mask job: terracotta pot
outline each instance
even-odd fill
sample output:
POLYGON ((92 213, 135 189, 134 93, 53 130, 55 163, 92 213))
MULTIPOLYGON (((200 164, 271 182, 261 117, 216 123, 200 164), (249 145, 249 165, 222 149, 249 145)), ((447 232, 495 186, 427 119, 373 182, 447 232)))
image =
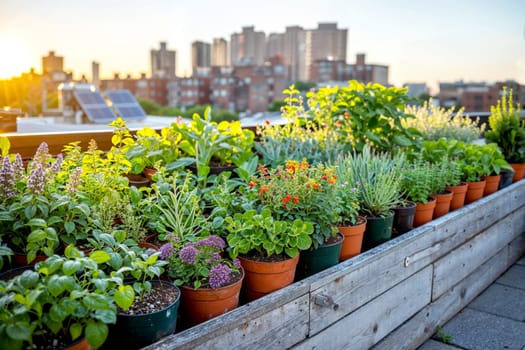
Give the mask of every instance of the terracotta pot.
POLYGON ((497 191, 498 190, 501 177, 500 175, 494 175, 490 176, 486 176, 482 178, 487 182, 484 189, 483 196, 486 196, 491 194, 497 191))
POLYGON ((230 285, 215 289, 209 288, 205 288, 193 289, 192 287, 184 285, 180 287, 182 295, 181 302, 181 321, 185 326, 189 327, 206 321, 234 309, 238 306, 240 292, 244 276, 244 270, 240 279, 234 283, 230 285))
POLYGON ((269 262, 258 261, 252 260, 246 257, 238 256, 245 273, 244 284, 244 295, 247 301, 252 301, 272 292, 282 288, 292 283, 294 279, 297 265, 299 258, 299 253, 296 257, 281 261, 269 262))
POLYGON ((450 209, 451 202, 453 198, 453 192, 451 191, 445 191, 444 193, 440 193, 435 195, 436 199, 436 205, 434 209, 433 218, 434 219, 438 218, 449 213, 450 209))
POLYGON ((138 188, 143 187, 148 187, 150 183, 150 180, 144 176, 140 175, 132 174, 125 174, 125 178, 126 176, 128 178, 129 186, 134 186, 138 188))
POLYGON ((464 206, 465 202, 466 193, 468 188, 468 184, 464 182, 463 182, 458 185, 454 186, 447 186, 446 189, 453 192, 453 196, 451 201, 450 208, 451 211, 458 209, 464 206))
POLYGON ((358 223, 355 225, 338 227, 339 232, 344 235, 344 238, 340 253, 339 260, 340 261, 346 260, 357 255, 361 252, 362 247, 362 243, 367 221, 365 217, 359 216, 358 219, 358 223))
POLYGON ((484 190, 486 183, 487 182, 483 180, 481 181, 468 182, 468 187, 467 192, 465 198, 465 204, 468 204, 476 201, 482 198, 484 190))
POLYGON ((431 221, 433 217, 433 213, 437 202, 436 198, 432 197, 427 203, 416 202, 416 210, 414 218, 414 227, 418 227, 423 225, 431 221))
POLYGON ((65 346, 64 350, 91 350, 92 348, 89 344, 85 338, 83 338, 69 345, 65 346))
POLYGON ((154 168, 150 168, 146 167, 143 171, 144 176, 149 180, 152 181, 153 175, 155 175, 156 174, 158 170, 154 168))
POLYGON ((510 165, 514 170, 514 175, 512 181, 512 182, 516 182, 522 179, 523 179, 525 172, 525 163, 511 163, 510 165))

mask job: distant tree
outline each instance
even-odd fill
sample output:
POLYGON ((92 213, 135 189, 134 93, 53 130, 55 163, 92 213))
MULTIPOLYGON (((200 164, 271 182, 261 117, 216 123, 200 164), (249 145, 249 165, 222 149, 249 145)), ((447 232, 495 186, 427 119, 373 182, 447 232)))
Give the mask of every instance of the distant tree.
POLYGON ((295 83, 295 88, 300 91, 303 92, 309 91, 311 88, 315 87, 316 84, 314 82, 310 82, 298 81, 296 82, 295 83))
POLYGON ((286 104, 284 100, 274 100, 270 106, 268 107, 267 111, 272 112, 280 112, 282 106, 286 105, 286 104))
POLYGON ((165 116, 174 116, 172 117, 182 116, 183 113, 179 108, 170 106, 165 106, 160 108, 160 115, 165 116))
POLYGON ((144 110, 147 115, 162 115, 161 112, 162 107, 154 101, 146 99, 138 99, 138 102, 144 110))

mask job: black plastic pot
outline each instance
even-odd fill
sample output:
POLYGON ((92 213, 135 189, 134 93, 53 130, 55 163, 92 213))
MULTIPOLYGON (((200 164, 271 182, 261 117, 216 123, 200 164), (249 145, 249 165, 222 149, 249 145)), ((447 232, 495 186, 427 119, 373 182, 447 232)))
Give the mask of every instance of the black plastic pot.
POLYGON ((328 244, 323 244, 316 249, 312 249, 301 251, 296 273, 296 280, 302 279, 326 269, 339 263, 339 257, 344 236, 338 233, 339 240, 337 242, 328 244))
POLYGON ((396 237, 413 229, 413 225, 416 209, 416 205, 414 202, 408 201, 405 206, 397 206, 391 209, 394 213, 394 218, 392 230, 392 236, 396 237))
POLYGON ((131 315, 120 313, 117 314, 117 321, 115 325, 110 325, 109 330, 109 337, 103 347, 105 349, 136 349, 144 347, 157 341, 163 337, 171 334, 175 332, 180 298, 180 289, 171 282, 163 281, 152 281, 152 285, 161 283, 166 288, 174 288, 179 292, 176 300, 164 309, 151 313, 145 314, 131 315))
POLYGON ((514 171, 512 170, 503 169, 500 171, 501 179, 500 177, 499 189, 502 189, 512 184, 513 177, 514 175, 514 171))

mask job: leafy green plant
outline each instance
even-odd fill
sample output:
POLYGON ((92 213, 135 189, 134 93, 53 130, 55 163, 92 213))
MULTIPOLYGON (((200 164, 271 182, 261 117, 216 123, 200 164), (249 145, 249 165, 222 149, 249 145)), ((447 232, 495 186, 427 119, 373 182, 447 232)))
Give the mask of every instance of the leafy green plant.
POLYGON ((437 179, 436 178, 436 167, 429 163, 420 160, 404 167, 402 177, 402 187, 405 192, 405 196, 410 200, 417 203, 427 203, 430 195, 435 194, 436 189, 433 185, 437 179))
POLYGON ((512 89, 507 95, 507 90, 504 86, 502 97, 498 101, 497 106, 491 106, 491 114, 489 117, 489 122, 490 130, 485 133, 485 137, 487 141, 496 143, 503 153, 505 160, 510 163, 525 163, 525 121, 520 121, 520 115, 521 109, 519 105, 515 108, 512 95, 512 89))
POLYGON ((354 80, 349 82, 349 87, 331 87, 321 88, 314 92, 307 92, 309 110, 308 114, 313 121, 320 125, 326 125, 337 132, 343 143, 349 143, 353 149, 359 152, 367 145, 378 151, 394 152, 402 148, 410 146, 418 142, 419 133, 415 128, 403 126, 402 121, 413 117, 405 112, 405 105, 409 100, 405 88, 385 87, 379 84, 363 84, 354 80))
POLYGON ((274 255, 286 254, 293 259, 302 250, 310 248, 312 241, 310 236, 314 230, 313 225, 309 222, 304 222, 297 219, 293 221, 280 221, 273 218, 270 210, 266 208, 262 210, 260 214, 257 214, 256 210, 249 210, 243 213, 237 213, 232 216, 225 217, 225 228, 228 233, 227 238, 228 244, 230 248, 230 256, 234 258, 239 254, 255 253, 261 257, 268 257, 274 255))
POLYGON ((348 226, 355 225, 361 210, 360 203, 360 183, 355 181, 353 174, 351 161, 349 157, 340 155, 335 163, 335 167, 337 176, 336 189, 338 200, 338 208, 337 208, 340 218, 339 222, 343 226, 348 226))
POLYGON ((86 257, 72 245, 65 250, 65 257, 55 255, 36 265, 35 270, 28 270, 8 281, 0 281, 0 348, 21 349, 25 344, 31 346, 35 340, 42 341, 60 333, 67 339, 74 340, 84 336, 92 348, 98 348, 103 344, 108 334, 108 324, 116 322, 117 305, 124 307, 132 301, 134 296, 123 283, 121 271, 107 275, 101 267, 109 262, 111 256, 104 251, 96 250, 86 257))
POLYGON ((250 159, 254 153, 252 151, 254 139, 254 133, 247 129, 242 128, 240 122, 227 122, 225 121, 218 123, 211 121, 211 109, 207 108, 204 113, 204 118, 194 113, 191 123, 172 123, 172 129, 182 136, 179 145, 179 149, 183 152, 183 156, 177 161, 173 163, 173 168, 194 163, 197 168, 197 175, 199 184, 204 188, 210 171, 210 167, 215 165, 220 166, 235 164, 234 165, 239 166, 250 159))

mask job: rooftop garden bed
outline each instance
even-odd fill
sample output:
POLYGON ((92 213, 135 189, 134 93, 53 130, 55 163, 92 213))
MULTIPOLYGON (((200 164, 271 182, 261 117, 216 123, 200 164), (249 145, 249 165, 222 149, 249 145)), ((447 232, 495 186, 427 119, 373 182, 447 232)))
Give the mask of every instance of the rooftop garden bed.
MULTIPOLYGON (((477 181, 510 168, 497 144, 479 145, 447 138, 431 141, 414 121, 424 112, 410 114, 404 109, 408 98, 405 90, 351 82, 348 87, 322 89, 310 92, 304 104, 293 86, 286 90, 287 102, 281 113, 290 119, 286 126, 263 125, 255 132, 241 128, 239 122, 212 122, 210 109, 202 116, 195 114, 190 124, 175 124, 159 131, 144 129, 132 134, 122 119, 114 120, 110 149, 103 152, 93 140, 84 150, 78 142, 67 143, 60 154, 52 154, 44 142, 25 165, 21 156, 10 153, 9 139, 1 138, 2 160, 0 175, 0 236, 3 270, 25 263, 27 272, 0 279, 0 347, 16 349, 57 339, 65 342, 85 338, 92 347, 118 346, 117 331, 129 332, 132 344, 160 348, 223 346, 247 346, 254 343, 283 348, 294 345, 310 347, 329 337, 336 348, 349 345, 331 333, 358 316, 375 336, 356 339, 355 347, 368 348, 457 285, 505 248, 507 263, 510 250, 516 250, 524 226, 517 219, 524 209, 522 181, 393 239, 394 208, 409 201, 422 202, 459 181, 477 181), (174 289, 172 301, 177 317, 159 333, 121 329, 125 313, 165 284, 155 281, 164 278, 174 289), (491 248, 480 242, 477 246, 488 259, 475 261, 472 269, 448 278, 439 274, 451 268, 439 259, 478 239, 496 240, 491 248), (341 255, 342 236, 337 227, 357 225, 366 220, 361 254, 351 258, 341 255), (372 316, 379 305, 387 301, 411 307, 392 309, 397 318, 380 325, 372 316), (273 269, 259 286, 255 283, 262 269, 277 265, 291 274, 279 284, 268 286, 282 277, 273 269), (131 185, 130 175, 141 175, 147 167, 156 171, 140 185, 131 185), (492 238, 492 232, 504 224, 514 228, 500 238, 492 238), (190 306, 190 301, 204 298, 207 292, 215 296, 213 301, 190 306), (414 304, 397 298, 405 293, 419 299, 414 304), (341 304, 343 299, 353 299, 350 306, 341 304), (483 213, 480 224, 472 221, 483 213)), ((483 131, 469 124, 461 124, 461 133, 448 132, 459 124, 452 119, 445 134, 458 135, 469 129, 469 135, 483 131)))

